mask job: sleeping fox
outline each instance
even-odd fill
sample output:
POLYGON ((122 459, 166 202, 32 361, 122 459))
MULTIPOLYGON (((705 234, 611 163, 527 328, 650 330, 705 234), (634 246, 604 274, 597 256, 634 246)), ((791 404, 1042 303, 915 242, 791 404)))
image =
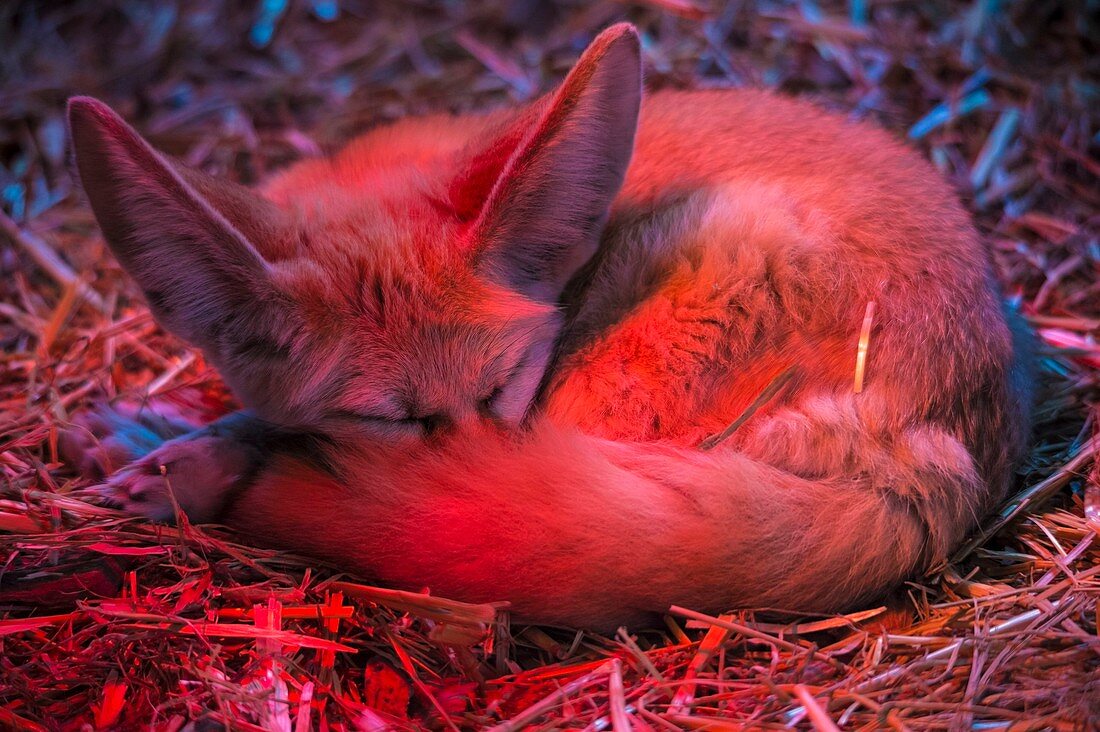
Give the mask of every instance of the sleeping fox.
POLYGON ((529 106, 484 115, 407 120, 370 132, 331 158, 300 162, 255 191, 184 168, 158 153, 106 106, 86 97, 70 101, 69 120, 79 175, 106 240, 164 327, 201 348, 248 410, 166 442, 113 476, 99 489, 111 500, 154 519, 170 519, 176 505, 194 521, 221 521, 258 540, 330 561, 372 579, 468 601, 507 600, 524 620, 596 628, 646 621, 673 603, 710 611, 769 606, 831 613, 865 602, 943 559, 1004 491, 1028 433, 1032 381, 1026 336, 1003 311, 987 253, 953 194, 924 161, 876 129, 828 114, 804 102, 751 90, 643 93, 637 31, 623 23, 600 34, 557 90, 529 106))

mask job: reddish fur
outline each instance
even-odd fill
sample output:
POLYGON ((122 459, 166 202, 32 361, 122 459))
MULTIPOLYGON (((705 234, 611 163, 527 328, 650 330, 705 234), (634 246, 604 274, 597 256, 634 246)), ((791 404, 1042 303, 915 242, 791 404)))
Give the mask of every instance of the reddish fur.
MULTIPOLYGON (((1001 493, 1026 437, 1029 381, 998 301, 986 253, 953 195, 924 161, 879 131, 761 91, 661 92, 644 99, 630 159, 638 77, 637 39, 620 25, 596 40, 559 92, 527 108, 484 116, 410 120, 370 133, 331 159, 302 162, 268 183, 255 207, 278 206, 276 231, 261 229, 248 201, 190 177, 190 216, 250 234, 268 269, 240 283, 267 296, 232 305, 233 322, 213 336, 199 327, 213 317, 204 310, 178 329, 207 349, 246 404, 272 421, 333 435, 332 473, 279 457, 234 502, 180 499, 202 519, 217 516, 264 540, 319 555, 390 582, 470 600, 509 599, 524 617, 604 627, 679 603, 710 610, 765 604, 838 611, 943 558, 1001 493), (776 398, 710 454, 696 450, 699 440, 722 430, 792 363, 798 374, 776 398), (354 415, 431 416, 450 428, 445 440, 425 440, 406 426, 348 419, 354 415), (851 390, 860 328, 867 302, 877 303, 863 394, 851 390), (548 367, 541 402, 527 412, 548 367), (483 398, 499 386, 502 394, 487 408, 483 398)), ((72 123, 84 185, 110 187, 98 169, 168 166, 93 102, 77 102, 72 123)), ((157 212, 121 210, 104 187, 90 196, 113 247, 147 290, 156 278, 127 254, 152 239, 157 212)), ((175 312, 185 312, 190 296, 181 290, 175 312)))

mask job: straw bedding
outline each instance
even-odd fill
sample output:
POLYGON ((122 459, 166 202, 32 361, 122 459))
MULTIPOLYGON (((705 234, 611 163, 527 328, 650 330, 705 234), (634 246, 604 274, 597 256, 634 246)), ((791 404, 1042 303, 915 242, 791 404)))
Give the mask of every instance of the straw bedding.
POLYGON ((1100 726, 1100 496, 1095 457, 1100 319, 1100 31, 1094 2, 1023 0, 1014 3, 883 0, 706 3, 701 0, 404 3, 349 0, 147 3, 78 0, 52 3, 10 2, 0 6, 0 557, 0 729, 100 729, 607 729, 1085 729, 1100 726), (644 33, 648 80, 652 87, 771 86, 877 122, 920 147, 960 192, 995 252, 1000 277, 1042 337, 1045 390, 1034 449, 1011 499, 951 561, 878 605, 847 617, 802 617, 743 612, 714 618, 674 608, 663 629, 607 636, 511 624, 500 609, 378 588, 293 556, 244 546, 221 528, 152 526, 81 499, 85 484, 57 459, 57 428, 97 399, 150 397, 218 414, 232 401, 201 356, 156 328, 132 285, 111 260, 67 171, 63 102, 73 92, 107 99, 161 148, 208 170, 250 183, 294 159, 329 149, 370 125, 426 111, 477 109, 531 98, 560 78, 598 28, 625 17, 644 33))

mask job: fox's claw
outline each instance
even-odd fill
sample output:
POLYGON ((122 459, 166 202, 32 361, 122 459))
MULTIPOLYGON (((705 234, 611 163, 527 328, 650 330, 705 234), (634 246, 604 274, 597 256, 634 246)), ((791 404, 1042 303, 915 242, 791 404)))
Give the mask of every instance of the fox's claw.
POLYGON ((146 475, 125 471, 114 475, 104 482, 89 489, 91 493, 104 500, 109 505, 129 513, 143 516, 151 521, 167 522, 175 519, 175 507, 165 477, 146 475))
POLYGON ((93 489, 98 496, 128 512, 143 516, 154 521, 174 521, 178 509, 193 522, 205 522, 217 519, 232 490, 247 475, 250 456, 221 437, 199 433, 164 443, 161 447, 124 468, 93 489))

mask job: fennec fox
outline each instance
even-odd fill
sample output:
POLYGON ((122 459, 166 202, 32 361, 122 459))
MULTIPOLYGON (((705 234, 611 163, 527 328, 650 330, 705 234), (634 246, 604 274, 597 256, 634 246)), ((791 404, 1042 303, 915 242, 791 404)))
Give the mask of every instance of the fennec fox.
POLYGON ((202 349, 249 411, 172 441, 111 478, 103 489, 115 502, 154 518, 171 518, 168 488, 193 521, 220 520, 259 540, 323 558, 375 580, 470 601, 506 600, 526 620, 603 628, 640 621, 674 603, 711 611, 756 605, 833 612, 870 599, 946 556, 1003 491, 1026 437, 1031 383, 1022 349, 1003 313, 986 252, 952 193, 925 162, 880 131, 762 91, 643 92, 636 30, 618 24, 597 37, 557 91, 528 106, 487 115, 408 120, 368 133, 331 159, 303 161, 254 192, 176 165, 154 150, 102 103, 84 97, 71 100, 70 121, 79 175, 106 239, 164 326, 202 349), (868 303, 874 303, 862 387, 857 393, 854 373, 868 303))

